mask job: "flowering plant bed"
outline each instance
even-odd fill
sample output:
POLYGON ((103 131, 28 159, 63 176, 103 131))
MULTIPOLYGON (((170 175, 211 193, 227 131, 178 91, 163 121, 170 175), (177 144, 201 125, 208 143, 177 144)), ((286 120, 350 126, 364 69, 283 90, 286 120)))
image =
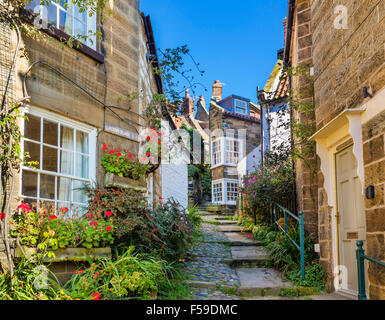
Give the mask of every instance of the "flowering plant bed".
POLYGON ((114 242, 113 232, 114 228, 111 217, 113 214, 110 210, 95 218, 92 213, 88 213, 84 216, 68 215, 68 208, 64 207, 59 209, 56 214, 50 213, 43 208, 33 211, 28 204, 23 203, 18 206, 19 212, 12 217, 13 229, 10 236, 18 237, 21 245, 32 248, 47 249, 54 251, 59 249, 68 248, 84 247, 89 249, 94 248, 106 247, 114 242))

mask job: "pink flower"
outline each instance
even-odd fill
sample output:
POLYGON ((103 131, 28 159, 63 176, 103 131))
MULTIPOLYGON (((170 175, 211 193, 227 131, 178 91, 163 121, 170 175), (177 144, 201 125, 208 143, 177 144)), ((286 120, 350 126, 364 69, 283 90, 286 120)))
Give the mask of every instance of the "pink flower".
POLYGON ((112 216, 113 213, 111 211, 107 211, 106 213, 105 211, 105 216, 112 216))
POLYGON ((101 275, 97 272, 95 273, 96 277, 99 277, 101 275))
POLYGON ((0 215, 0 219, 4 219, 6 215, 5 213, 1 212, 0 215))
POLYGON ((109 231, 113 228, 111 226, 107 226, 106 229, 106 231, 109 231))

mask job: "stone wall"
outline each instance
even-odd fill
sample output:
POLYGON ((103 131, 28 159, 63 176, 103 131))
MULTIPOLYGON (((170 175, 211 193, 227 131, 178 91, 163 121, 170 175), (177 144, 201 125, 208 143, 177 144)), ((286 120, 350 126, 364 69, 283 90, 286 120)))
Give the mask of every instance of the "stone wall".
MULTIPOLYGON (((297 177, 296 182, 298 211, 302 210, 304 214, 305 231, 316 243, 318 240, 318 178, 316 172, 318 166, 318 162, 315 153, 315 148, 304 147, 298 144, 299 151, 303 154, 304 158, 296 161, 296 169, 297 177)), ((296 8, 294 16, 294 23, 292 41, 292 57, 291 62, 293 67, 298 67, 309 70, 313 63, 312 54, 311 14, 310 1, 307 0, 296 1, 296 8)), ((310 106, 314 105, 312 83, 308 76, 302 75, 292 77, 292 98, 298 103, 310 106)), ((301 123, 312 124, 314 119, 314 114, 300 110, 294 112, 294 119, 301 123)), ((298 143, 298 139, 294 142, 298 143)))
MULTIPOLYGON (((385 261, 385 167, 385 154, 384 150, 385 146, 385 111, 384 111, 363 125, 363 137, 365 180, 365 186, 373 185, 375 188, 375 199, 365 199, 367 236, 366 247, 366 253, 370 256, 381 261, 385 261)), ((369 294, 371 298, 385 300, 385 268, 377 265, 373 263, 369 263, 368 273, 369 277, 369 294)))
MULTIPOLYGON (((366 0, 356 1, 347 0, 331 1, 313 0, 310 7, 309 1, 296 1, 298 25, 296 27, 298 45, 297 52, 298 59, 308 57, 314 68, 313 80, 314 84, 315 114, 314 123, 318 131, 345 109, 354 109, 362 106, 372 98, 363 94, 363 88, 367 87, 368 92, 373 96, 385 87, 385 49, 384 45, 385 37, 385 3, 381 1, 366 0), (334 12, 336 4, 346 6, 348 15, 347 29, 338 29, 333 26, 337 16, 334 12), (305 34, 312 32, 312 45, 301 49, 302 44, 308 46, 308 41, 305 34), (306 21, 312 20, 309 27, 307 23, 300 25, 299 20, 306 21)), ((365 180, 363 186, 375 185, 376 197, 372 200, 365 199, 367 236, 367 253, 380 260, 384 260, 385 248, 384 243, 385 229, 384 224, 385 219, 384 194, 385 173, 384 148, 385 117, 383 112, 376 115, 362 126, 365 180)), ((324 177, 319 170, 318 175, 318 191, 319 235, 321 262, 331 277, 332 274, 331 223, 331 210, 328 206, 327 196, 323 187, 324 177)), ((370 295, 372 299, 385 298, 385 271, 369 262, 370 295)), ((305 174, 299 170, 298 183, 302 185, 305 174)))

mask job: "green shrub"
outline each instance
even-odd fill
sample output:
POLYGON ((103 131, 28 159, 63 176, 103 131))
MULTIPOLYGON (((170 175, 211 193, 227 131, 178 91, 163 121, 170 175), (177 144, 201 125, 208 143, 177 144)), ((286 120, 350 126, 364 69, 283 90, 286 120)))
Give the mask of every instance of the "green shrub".
POLYGON ((198 213, 199 209, 198 206, 193 206, 188 208, 188 216, 193 226, 193 228, 197 230, 200 226, 203 220, 199 214, 198 213))
POLYGON ((134 255, 134 247, 130 247, 127 251, 120 256, 114 261, 110 259, 103 258, 96 261, 89 261, 90 267, 77 270, 65 286, 65 291, 74 299, 90 300, 107 299, 121 299, 125 298, 142 299, 148 299, 156 295, 159 289, 164 283, 169 281, 168 277, 172 270, 172 266, 164 260, 146 255, 134 255))

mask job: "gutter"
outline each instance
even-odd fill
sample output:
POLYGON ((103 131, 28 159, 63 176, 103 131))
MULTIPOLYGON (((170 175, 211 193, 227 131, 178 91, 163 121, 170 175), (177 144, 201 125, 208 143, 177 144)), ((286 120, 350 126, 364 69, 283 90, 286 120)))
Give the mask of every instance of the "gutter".
POLYGON ((288 15, 287 29, 285 41, 284 58, 284 66, 288 68, 290 61, 291 40, 292 36, 292 31, 294 19, 295 4, 295 0, 289 0, 288 5, 288 12, 287 17, 288 15))

